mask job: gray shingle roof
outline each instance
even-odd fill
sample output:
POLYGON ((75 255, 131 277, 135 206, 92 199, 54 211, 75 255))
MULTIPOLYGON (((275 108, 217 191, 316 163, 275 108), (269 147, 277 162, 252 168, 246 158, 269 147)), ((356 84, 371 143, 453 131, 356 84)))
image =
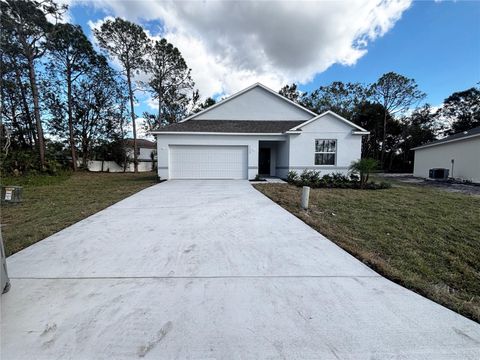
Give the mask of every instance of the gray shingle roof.
POLYGON ((189 121, 171 124, 153 131, 156 132, 207 132, 230 133, 283 133, 305 122, 306 121, 248 121, 226 120, 187 120, 189 121))
MULTIPOLYGON (((140 148, 150 148, 155 149, 156 147, 156 143, 145 139, 138 139, 136 140, 137 144, 137 147, 140 148)), ((134 143, 133 139, 126 139, 125 141, 125 145, 128 147, 132 147, 133 149, 134 143)))
POLYGON ((453 140, 459 140, 463 138, 472 136, 473 135, 480 135, 480 127, 476 127, 467 131, 462 132, 434 141, 418 147, 414 148, 413 150, 442 144, 442 143, 449 142, 453 140))

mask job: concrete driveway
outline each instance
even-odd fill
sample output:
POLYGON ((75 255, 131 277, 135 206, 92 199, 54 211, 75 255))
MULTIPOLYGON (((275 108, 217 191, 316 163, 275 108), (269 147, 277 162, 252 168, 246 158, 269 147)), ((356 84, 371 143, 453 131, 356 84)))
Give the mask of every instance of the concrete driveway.
POLYGON ((245 181, 169 181, 144 190, 10 257, 8 263, 12 284, 10 292, 2 296, 1 318, 1 359, 118 359, 143 358, 160 359, 274 359, 478 359, 480 355, 480 325, 397 285, 381 277, 254 189, 245 181))

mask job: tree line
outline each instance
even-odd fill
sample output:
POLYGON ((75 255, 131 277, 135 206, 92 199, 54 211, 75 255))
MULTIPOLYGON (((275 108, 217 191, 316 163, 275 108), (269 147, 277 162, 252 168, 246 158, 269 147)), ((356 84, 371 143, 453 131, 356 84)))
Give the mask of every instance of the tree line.
POLYGON ((99 50, 92 44, 79 25, 59 22, 67 7, 58 5, 52 0, 2 0, 0 4, 1 75, 2 117, 1 136, 4 149, 2 153, 2 168, 7 171, 14 169, 22 171, 34 170, 51 171, 64 162, 77 171, 78 158, 82 159, 81 165, 86 167, 88 160, 95 156, 109 156, 124 164, 128 159, 123 148, 128 126, 132 128, 134 141, 133 162, 137 172, 137 129, 135 107, 137 92, 148 93, 158 102, 157 114, 147 114, 147 129, 154 128, 176 121, 191 112, 202 108, 203 104, 198 104, 199 94, 191 77, 191 72, 178 49, 165 39, 155 40, 149 37, 141 26, 119 18, 103 22, 101 26, 93 31, 99 50), (117 63, 120 70, 112 67, 111 63, 117 63))
POLYGON ((439 109, 434 109, 428 104, 422 104, 426 94, 420 90, 415 80, 393 72, 382 75, 374 84, 348 83, 336 81, 309 92, 300 92, 296 84, 286 85, 278 93, 319 114, 330 110, 371 132, 363 138, 362 157, 377 159, 384 170, 393 171, 412 171, 414 154, 411 149, 443 136, 469 130, 480 125, 480 87, 473 87, 464 91, 456 92, 447 97, 439 109))
MULTIPOLYGON (((53 0, 0 0, 0 18, 2 123, 0 127, 2 169, 7 172, 54 171, 61 166, 69 166, 75 171, 80 158, 82 167, 87 167, 88 159, 113 160, 125 166, 130 161, 125 150, 125 138, 131 125, 134 140, 133 163, 137 172, 137 116, 135 112, 136 95, 149 93, 159 107, 155 113, 144 113, 146 130, 170 124, 216 103, 211 97, 200 103, 200 95, 191 76, 191 71, 179 50, 165 39, 151 39, 140 25, 118 18, 105 21, 93 32, 97 47, 87 37, 80 26, 59 21, 67 8, 56 4, 53 0)), ((439 134, 463 131, 480 125, 480 89, 476 87, 450 95, 439 110, 435 111, 428 105, 418 106, 425 96, 414 80, 395 73, 387 73, 373 84, 333 82, 308 93, 301 93, 295 84, 285 86, 279 91, 282 95, 318 113, 331 110, 369 130, 371 135, 364 137, 363 156, 379 159, 385 169, 410 169, 413 158, 411 148, 435 139, 439 134), (451 121, 446 128, 441 121, 446 119, 451 121)))

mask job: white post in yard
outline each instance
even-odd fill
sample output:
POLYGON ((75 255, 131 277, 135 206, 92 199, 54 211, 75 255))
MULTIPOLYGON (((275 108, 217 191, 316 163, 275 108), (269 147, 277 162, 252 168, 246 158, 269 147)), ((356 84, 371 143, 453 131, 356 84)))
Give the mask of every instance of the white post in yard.
POLYGON ((306 186, 303 186, 302 190, 301 207, 306 210, 308 209, 309 201, 310 187, 306 186))

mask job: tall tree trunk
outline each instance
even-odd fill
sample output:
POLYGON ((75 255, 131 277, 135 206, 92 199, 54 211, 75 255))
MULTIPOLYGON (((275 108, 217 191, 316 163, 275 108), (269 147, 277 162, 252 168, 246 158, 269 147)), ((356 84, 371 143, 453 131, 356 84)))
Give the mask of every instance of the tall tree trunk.
POLYGON ((134 150, 134 172, 138 174, 138 170, 137 149, 136 128, 135 118, 134 107, 133 91, 132 90, 131 79, 130 70, 127 66, 127 79, 129 95, 130 100, 130 104, 132 123, 133 134, 134 150))
POLYGON ((158 89, 157 93, 158 97, 158 120, 157 118, 158 123, 157 125, 159 129, 162 125, 162 108, 163 96, 162 85, 163 81, 161 77, 160 76, 158 89))
POLYGON ((387 115, 387 111, 388 110, 384 109, 384 113, 383 130, 383 134, 381 152, 381 159, 380 164, 381 162, 381 168, 384 169, 384 164, 385 154, 386 146, 385 148, 386 142, 386 133, 387 115))
POLYGON ((73 171, 77 171, 77 159, 76 155, 74 137, 72 107, 73 107, 72 100, 72 86, 70 66, 67 66, 67 90, 68 112, 68 118, 69 136, 69 140, 71 152, 72 160, 72 167, 73 171))
POLYGON ((126 143, 124 129, 123 124, 123 110, 121 110, 122 112, 121 111, 120 127, 121 141, 123 152, 123 172, 126 172, 127 162, 128 158, 126 150, 126 143))
POLYGON ((18 121, 17 120, 16 106, 15 106, 12 101, 11 114, 11 118, 13 129, 14 127, 17 131, 19 135, 19 141, 22 145, 22 148, 26 148, 27 146, 23 132, 21 127, 18 121))
POLYGON ((43 129, 41 121, 39 103, 39 99, 38 88, 36 82, 36 77, 33 59, 30 55, 28 58, 29 70, 29 75, 30 83, 32 90, 33 101, 34 107, 34 112, 36 124, 37 134, 38 139, 37 143, 39 151, 40 161, 41 167, 43 171, 45 168, 45 144, 43 134, 43 129))
POLYGON ((17 83, 20 90, 21 99, 25 114, 27 122, 28 129, 27 133, 29 140, 31 146, 37 146, 37 139, 30 111, 26 97, 26 91, 24 86, 21 80, 21 76, 20 71, 16 65, 15 71, 17 83))
POLYGON ((88 149, 88 140, 86 139, 87 135, 83 131, 82 138, 82 166, 85 170, 89 170, 88 165, 89 158, 88 149))
POLYGON ((158 97, 158 120, 157 118, 158 123, 157 126, 160 127, 161 127, 162 123, 161 118, 161 109, 162 105, 161 96, 159 92, 158 97))

